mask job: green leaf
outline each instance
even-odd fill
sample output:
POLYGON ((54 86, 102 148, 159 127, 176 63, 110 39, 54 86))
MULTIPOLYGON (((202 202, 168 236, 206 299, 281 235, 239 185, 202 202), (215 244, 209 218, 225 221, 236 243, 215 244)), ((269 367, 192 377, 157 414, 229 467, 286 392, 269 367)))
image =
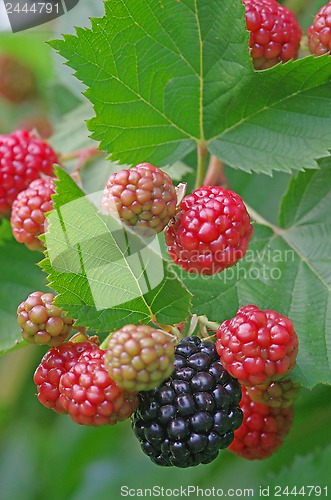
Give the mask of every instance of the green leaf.
POLYGON ((300 491, 305 492, 305 496, 315 496, 327 497, 330 491, 330 472, 331 444, 326 447, 318 449, 306 456, 298 456, 294 461, 290 467, 284 468, 276 474, 268 474, 262 481, 264 487, 269 487, 271 492, 275 492, 282 484, 280 492, 283 496, 283 489, 287 487, 290 492, 300 491))
POLYGON ((105 3, 106 17, 92 20, 92 29, 77 28, 77 35, 65 35, 64 40, 53 41, 52 45, 76 72, 76 76, 88 87, 86 95, 94 106, 95 117, 89 123, 93 138, 101 142, 101 148, 112 155, 112 159, 129 164, 147 160, 159 165, 170 164, 181 159, 200 144, 206 145, 209 151, 231 166, 245 170, 270 173, 273 169, 287 171, 317 167, 315 159, 326 156, 331 145, 331 60, 328 55, 318 58, 311 57, 278 65, 267 71, 254 71, 248 49, 248 33, 245 28, 244 6, 240 0, 165 0, 159 3, 152 0, 112 0, 105 3))
POLYGON ((331 254, 331 222, 330 215, 331 197, 330 174, 331 162, 329 158, 321 161, 319 170, 299 174, 297 178, 292 179, 281 206, 280 227, 273 225, 265 220, 257 213, 251 210, 252 219, 256 219, 254 235, 247 254, 236 266, 210 278, 192 276, 180 270, 177 271, 186 286, 193 295, 193 312, 206 315, 209 319, 219 323, 234 316, 238 307, 248 303, 253 303, 264 309, 274 309, 292 319, 299 338, 299 352, 297 364, 293 377, 309 388, 319 383, 331 384, 331 344, 330 340, 331 310, 331 276, 330 272, 331 254))
POLYGON ((57 297, 57 302, 74 317, 78 319, 78 324, 87 326, 99 331, 109 331, 129 323, 156 321, 163 324, 171 324, 181 321, 187 317, 190 304, 190 295, 160 255, 158 239, 144 240, 128 229, 124 231, 120 221, 115 218, 102 216, 92 201, 98 202, 99 192, 91 197, 85 195, 69 176, 61 169, 57 169, 57 193, 54 198, 54 209, 48 216, 49 227, 46 235, 47 257, 42 263, 43 269, 48 272, 51 286, 61 295, 57 297))
POLYGON ((22 342, 21 331, 17 323, 17 307, 31 293, 38 290, 42 291, 46 289, 44 275, 36 265, 40 252, 33 252, 29 250, 22 244, 17 243, 12 236, 10 224, 7 220, 3 220, 0 226, 0 314, 1 318, 0 327, 0 355, 2 355, 18 346, 22 342))

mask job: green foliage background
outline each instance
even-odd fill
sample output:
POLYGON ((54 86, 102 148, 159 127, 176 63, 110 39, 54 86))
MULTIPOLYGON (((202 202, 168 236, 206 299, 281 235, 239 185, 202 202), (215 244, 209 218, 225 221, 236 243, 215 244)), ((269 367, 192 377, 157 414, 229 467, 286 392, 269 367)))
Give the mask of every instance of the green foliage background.
MULTIPOLYGON (((330 327, 324 313, 329 307, 324 278, 327 274, 330 236, 321 242, 316 238, 317 249, 303 244, 308 230, 318 224, 321 217, 327 222, 330 203, 321 204, 322 199, 330 200, 330 160, 323 160, 320 171, 292 175, 282 172, 274 172, 272 177, 262 174, 251 174, 227 168, 229 183, 260 216, 254 244, 258 248, 271 240, 276 247, 291 243, 301 250, 281 287, 291 294, 306 295, 302 301, 306 304, 310 295, 312 307, 307 311, 295 306, 296 322, 305 333, 305 344, 296 375, 309 388, 303 389, 296 405, 294 425, 282 448, 271 458, 264 461, 248 462, 224 451, 213 464, 187 470, 163 469, 153 465, 141 451, 128 422, 112 427, 92 429, 74 425, 68 417, 56 415, 42 407, 34 396, 33 372, 45 350, 29 346, 14 351, 0 359, 0 454, 0 470, 1 500, 42 500, 50 499, 91 500, 119 499, 121 484, 135 488, 147 488, 156 485, 167 487, 193 485, 208 488, 254 488, 257 494, 259 486, 317 484, 331 488, 329 466, 331 459, 331 387, 320 384, 311 389, 318 382, 330 383, 329 355, 330 351, 330 327), (314 309, 315 290, 325 305, 314 309), (322 355, 316 347, 317 341, 325 338, 325 349, 322 355), (294 284, 291 273, 302 271, 301 279, 294 284), (302 204, 291 207, 299 198, 302 204), (287 193, 280 208, 280 199, 287 193), (290 220, 288 213, 296 214, 290 220), (323 189, 325 197, 318 195, 323 189)), ((52 25, 16 35, 0 34, 0 48, 24 58, 26 48, 35 55, 26 60, 36 72, 42 97, 37 107, 50 114, 57 130, 52 144, 63 153, 93 145, 83 121, 92 116, 90 105, 81 94, 83 88, 63 65, 63 61, 43 42, 62 33, 74 32, 73 25, 89 26, 88 16, 102 16, 103 6, 100 1, 81 0, 79 6, 52 25)), ((9 350, 20 337, 15 316, 16 305, 32 291, 46 288, 45 275, 35 264, 40 258, 12 240, 7 222, 3 222, 0 228, 0 309, 1 326, 0 352, 9 350)), ((265 291, 247 284, 227 286, 223 294, 217 294, 221 287, 216 278, 206 286, 198 282, 188 285, 192 293, 199 290, 199 303, 195 304, 197 311, 218 322, 235 313, 237 304, 255 299, 262 307, 266 299, 273 301, 273 307, 283 309, 286 299, 276 289, 265 291), (231 302, 232 311, 226 307, 231 302)), ((89 192, 102 188, 110 173, 118 166, 101 156, 93 160, 83 172, 83 187, 89 192)), ((18 111, 0 102, 1 132, 8 132, 15 128, 22 114, 29 115, 31 108, 25 108, 18 111)), ((299 11, 302 26, 306 28, 324 0, 305 1, 295 0, 294 7, 299 11)), ((178 164, 176 171, 192 184, 190 169, 178 164)), ((196 163, 195 154, 184 159, 191 166, 196 163)), ((226 157, 226 161, 236 163, 236 158, 226 157)), ((329 142, 318 147, 326 148, 329 142)), ((298 160, 297 167, 303 168, 298 160)))

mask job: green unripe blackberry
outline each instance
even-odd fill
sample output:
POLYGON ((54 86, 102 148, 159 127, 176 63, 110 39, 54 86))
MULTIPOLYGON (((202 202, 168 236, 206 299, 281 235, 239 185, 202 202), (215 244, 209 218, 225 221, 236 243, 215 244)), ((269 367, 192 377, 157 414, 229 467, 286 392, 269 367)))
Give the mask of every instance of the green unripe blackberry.
POLYGON ((113 333, 108 345, 105 357, 105 365, 112 379, 121 387, 136 392, 149 390, 157 386, 170 376, 173 370, 174 364, 174 347, 171 335, 161 330, 158 330, 147 325, 136 325, 130 324, 113 333))
POLYGON ((153 165, 149 163, 141 163, 130 169, 126 169, 111 175, 105 188, 101 204, 104 213, 118 216, 125 225, 138 228, 144 235, 159 233, 166 227, 170 220, 175 214, 176 210, 177 198, 175 188, 169 175, 153 165))
POLYGON ((22 329, 22 335, 23 339, 30 343, 42 345, 48 345, 55 347, 61 344, 69 335, 72 329, 72 326, 75 320, 66 316, 65 312, 59 307, 53 304, 55 297, 52 293, 34 292, 28 296, 26 300, 19 305, 17 312, 19 325, 22 329))

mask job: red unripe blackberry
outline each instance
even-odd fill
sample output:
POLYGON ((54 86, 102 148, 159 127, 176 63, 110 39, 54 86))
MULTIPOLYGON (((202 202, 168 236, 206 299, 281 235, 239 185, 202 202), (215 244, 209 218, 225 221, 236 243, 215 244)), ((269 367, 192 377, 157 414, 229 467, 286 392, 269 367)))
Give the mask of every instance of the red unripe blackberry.
POLYGON ((251 399, 256 402, 275 408, 284 408, 292 406, 298 394, 300 386, 290 379, 282 379, 282 380, 266 384, 258 385, 251 387, 247 387, 247 391, 251 399))
POLYGON ((234 439, 228 450, 242 457, 251 460, 269 458, 282 444, 284 439, 290 430, 293 419, 294 412, 293 407, 281 408, 275 408, 252 401, 249 396, 246 388, 242 386, 242 399, 240 403, 240 407, 243 412, 243 423, 234 433, 234 439))
POLYGON ((72 368, 61 376, 59 388, 60 392, 60 402, 68 413, 72 420, 79 424, 92 426, 111 425, 128 418, 136 408, 138 404, 138 397, 136 393, 132 393, 118 387, 115 382, 111 379, 104 365, 104 357, 105 351, 98 349, 86 351, 81 355, 72 368))
POLYGON ((129 324, 114 333, 109 341, 106 352, 105 359, 105 365, 111 377, 117 385, 131 391, 147 391, 157 386, 171 375, 174 365, 174 346, 172 340, 172 336, 161 330, 145 325, 138 325, 129 324))
POLYGON ((60 394, 59 389, 59 385, 61 376, 73 367, 82 353, 87 350, 93 350, 98 349, 97 345, 90 342, 78 342, 76 343, 68 341, 61 344, 57 347, 53 347, 45 354, 35 372, 34 377, 34 382, 37 386, 38 391, 37 398, 45 407, 53 409, 56 413, 67 413, 59 399, 60 394))
POLYGON ((0 96, 6 100, 13 104, 18 104, 32 97, 36 94, 36 81, 33 72, 24 64, 20 61, 6 54, 0 54, 0 96))
POLYGON ((327 5, 322 6, 315 16, 313 24, 309 27, 307 32, 308 38, 308 47, 311 53, 316 56, 322 55, 331 52, 331 1, 326 4, 327 5))
POLYGON ((241 398, 241 391, 239 383, 226 372, 219 361, 214 343, 201 340, 197 337, 189 337, 183 339, 175 348, 175 368, 170 378, 156 389, 139 394, 139 406, 133 417, 133 430, 141 445, 143 452, 147 454, 154 463, 163 466, 175 466, 183 468, 211 462, 218 456, 219 450, 228 447, 233 439, 233 433, 242 423, 242 414, 238 404, 241 398))
POLYGON ((165 237, 171 259, 186 271, 192 273, 211 275, 218 273, 236 264, 246 253, 253 231, 253 227, 250 223, 250 218, 246 208, 240 196, 232 191, 224 189, 218 186, 206 186, 195 190, 191 195, 185 196, 180 205, 180 211, 176 216, 173 224, 169 225, 165 232, 165 237))
POLYGON ((298 338, 290 319, 272 310, 261 310, 255 305, 246 305, 239 309, 235 317, 222 323, 217 331, 216 347, 224 368, 244 386, 253 386, 259 384, 264 384, 280 379, 290 372, 295 366, 298 348, 298 338))
POLYGON ((250 31, 250 52, 254 66, 257 70, 270 68, 280 62, 285 62, 298 57, 302 32, 301 28, 294 15, 289 9, 284 6, 279 4, 276 0, 242 0, 246 10, 246 22, 247 30, 250 31))
POLYGON ((124 224, 138 228, 147 234, 153 234, 161 232, 167 225, 175 213, 176 209, 177 198, 175 188, 169 175, 158 168, 149 163, 141 163, 130 169, 121 171, 111 175, 105 188, 101 204, 104 213, 118 215, 124 224))
POLYGON ((58 162, 58 158, 54 150, 44 141, 36 137, 33 133, 23 130, 19 130, 8 135, 0 135, 0 217, 9 215, 14 201, 19 193, 27 188, 32 181, 39 178, 43 174, 47 176, 53 176, 53 164, 58 162))
POLYGON ((55 193, 55 187, 52 179, 47 178, 45 179, 38 179, 32 182, 26 190, 20 192, 13 204, 12 209, 11 217, 10 221, 14 237, 18 242, 23 243, 31 250, 44 250, 44 243, 37 237, 46 232, 45 224, 46 220, 45 213, 49 212, 53 207, 51 195, 55 193))
POLYGON ((66 316, 62 309, 53 304, 55 297, 52 293, 34 292, 28 296, 26 300, 19 305, 17 312, 19 325, 22 329, 22 335, 23 339, 30 343, 42 345, 48 345, 55 347, 61 344, 69 335, 72 329, 72 326, 75 320, 66 316))

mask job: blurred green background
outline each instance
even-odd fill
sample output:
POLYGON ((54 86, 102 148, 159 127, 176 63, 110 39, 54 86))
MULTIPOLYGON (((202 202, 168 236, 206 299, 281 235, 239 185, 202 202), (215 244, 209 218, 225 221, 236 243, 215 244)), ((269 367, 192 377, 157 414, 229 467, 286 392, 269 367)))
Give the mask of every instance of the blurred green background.
MULTIPOLYGON (((269 459, 262 461, 246 461, 224 450, 212 464, 191 469, 159 468, 144 455, 127 422, 112 427, 86 428, 76 425, 66 416, 61 416, 41 406, 35 395, 36 390, 32 380, 34 371, 46 349, 28 346, 0 358, 0 477, 0 500, 89 500, 122 499, 120 488, 124 485, 134 488, 149 488, 157 485, 167 488, 190 485, 205 488, 242 489, 253 488, 258 499, 259 487, 271 486, 271 499, 274 486, 328 485, 331 494, 330 472, 331 462, 331 387, 319 386, 312 391, 302 390, 295 406, 295 417, 293 427, 282 448, 269 459)), ((0 99, 0 133, 8 133, 18 127, 29 126, 36 129, 47 138, 55 130, 56 134, 52 144, 66 152, 68 130, 66 114, 83 105, 76 113, 77 131, 70 127, 76 121, 69 118, 71 139, 77 134, 77 145, 86 143, 80 132, 85 128, 83 120, 91 113, 81 93, 83 89, 62 61, 46 44, 46 40, 57 37, 61 33, 72 33, 74 25, 89 26, 88 17, 102 15, 103 6, 101 1, 81 0, 73 10, 50 24, 16 34, 0 32, 0 52, 12 55, 25 63, 35 73, 38 89, 37 96, 17 106, 0 99)), ((280 198, 286 189, 289 179, 286 174, 277 174, 273 178, 228 171, 228 176, 231 186, 268 219, 275 223, 280 198)), ((102 187, 112 167, 102 157, 91 163, 84 174, 85 187, 102 187)), ((324 4, 323 0, 295 0, 290 3, 299 13, 302 26, 306 28, 319 8, 324 4)), ((0 300, 5 301, 5 297, 16 283, 0 271, 0 300)), ((24 251, 15 271, 17 280, 25 274, 26 266, 32 266, 31 258, 24 251)), ((0 242, 0 258, 3 265, 7 265, 11 249, 0 242)), ((37 268, 36 280, 45 285, 45 278, 37 268)), ((34 291, 31 281, 26 286, 34 291)), ((38 260, 39 254, 32 259, 38 260)))

